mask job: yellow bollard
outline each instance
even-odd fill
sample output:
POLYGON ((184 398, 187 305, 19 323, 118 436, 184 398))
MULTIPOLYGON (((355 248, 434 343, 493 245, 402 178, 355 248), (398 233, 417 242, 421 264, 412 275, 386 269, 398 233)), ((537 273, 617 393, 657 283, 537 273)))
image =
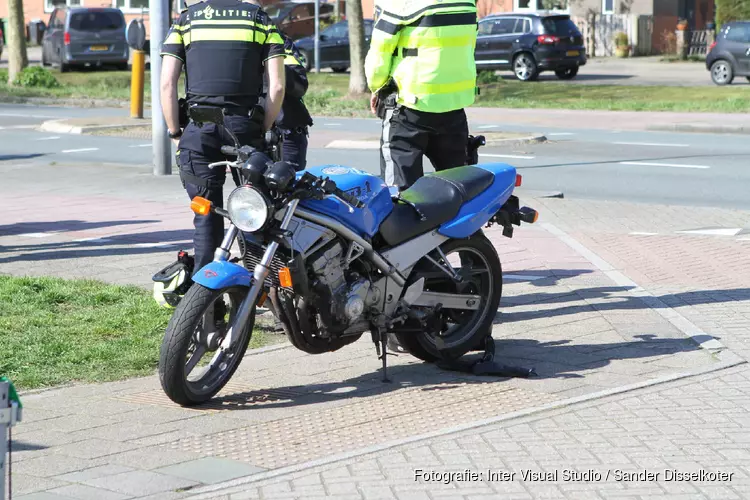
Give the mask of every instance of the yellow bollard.
POLYGON ((131 71, 131 118, 143 118, 144 85, 145 67, 145 52, 140 50, 134 50, 131 71))

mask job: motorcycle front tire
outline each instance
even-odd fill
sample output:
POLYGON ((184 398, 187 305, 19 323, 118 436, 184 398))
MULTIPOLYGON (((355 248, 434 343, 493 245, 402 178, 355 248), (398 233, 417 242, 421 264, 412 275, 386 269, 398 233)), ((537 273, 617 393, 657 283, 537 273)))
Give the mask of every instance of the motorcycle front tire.
POLYGON ((207 402, 217 394, 231 378, 238 367, 248 347, 254 325, 256 312, 254 306, 247 324, 237 340, 232 356, 220 377, 215 383, 201 390, 196 390, 197 383, 190 383, 185 374, 186 357, 197 326, 210 306, 223 294, 229 294, 232 301, 232 310, 236 313, 235 302, 239 306, 246 296, 249 289, 242 287, 236 287, 219 290, 213 290, 194 283, 177 306, 168 326, 160 349, 159 374, 162 387, 166 395, 174 402, 182 406, 192 406, 207 402))

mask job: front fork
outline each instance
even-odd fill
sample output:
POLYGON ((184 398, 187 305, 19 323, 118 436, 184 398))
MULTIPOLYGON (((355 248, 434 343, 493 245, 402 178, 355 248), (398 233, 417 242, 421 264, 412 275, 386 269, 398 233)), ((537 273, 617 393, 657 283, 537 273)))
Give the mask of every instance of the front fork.
MULTIPOLYGON (((279 242, 275 239, 268 246, 259 264, 257 264, 251 277, 249 292, 240 305, 238 312, 234 320, 229 326, 227 333, 220 346, 223 351, 232 349, 239 335, 236 333, 243 331, 249 321, 251 313, 270 270, 271 263, 279 246, 279 242)), ((216 251, 214 260, 226 261, 230 255, 228 250, 236 237, 238 229, 232 224, 227 232, 221 245, 216 251)), ((281 231, 286 231, 291 221, 299 201, 295 199, 288 204, 280 225, 281 231)))

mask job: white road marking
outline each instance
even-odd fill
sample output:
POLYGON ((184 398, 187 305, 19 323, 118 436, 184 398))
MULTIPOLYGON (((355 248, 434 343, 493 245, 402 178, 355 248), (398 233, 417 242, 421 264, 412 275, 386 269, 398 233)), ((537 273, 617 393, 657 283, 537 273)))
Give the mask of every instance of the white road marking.
POLYGON ((133 244, 132 247, 139 248, 155 248, 171 246, 176 244, 177 243, 162 242, 160 243, 143 243, 133 244))
POLYGON ((131 148, 139 148, 150 147, 153 145, 150 143, 146 144, 144 144, 134 145, 128 146, 131 148))
POLYGON ((75 242, 88 242, 105 243, 113 241, 112 239, 104 237, 90 237, 88 238, 76 239, 72 241, 75 242))
POLYGON ((483 130, 497 128, 500 126, 496 125, 484 125, 482 126, 478 126, 477 129, 483 130))
POLYGON ((37 233, 26 233, 18 235, 19 237, 34 238, 44 238, 49 237, 56 233, 52 232, 39 232, 37 233))
POLYGON ((743 228, 716 228, 714 229, 701 229, 695 230, 677 231, 677 233, 682 234, 709 235, 714 236, 734 236, 741 232, 743 228))
POLYGON ((540 279, 548 278, 549 276, 526 275, 522 275, 504 274, 503 279, 515 281, 534 281, 540 279))
POLYGON ((657 143, 635 142, 615 142, 612 144, 625 145, 647 146, 666 147, 689 147, 689 144, 662 143, 657 143))
POLYGON ((632 235, 651 236, 658 235, 658 233, 648 232, 641 232, 635 231, 628 234, 632 235))
POLYGON ((35 139, 33 140, 37 141, 43 141, 52 140, 56 140, 62 138, 59 136, 48 136, 50 137, 46 137, 35 139))
POLYGON ((23 129, 32 129, 37 127, 37 125, 15 125, 13 126, 0 126, 0 130, 23 129))
POLYGON ((518 155, 513 155, 493 154, 479 154, 480 157, 506 158, 517 159, 523 159, 530 160, 535 158, 534 156, 518 155))
POLYGON ((59 118, 58 116, 40 115, 19 114, 13 113, 4 113, 0 112, 0 116, 11 117, 35 118, 49 119, 52 118, 59 118))
POLYGON ((324 123, 323 126, 341 126, 341 124, 339 123, 324 123))
POLYGON ((663 163, 638 162, 619 162, 623 165, 646 166, 666 167, 679 168, 707 169, 710 169, 710 166, 700 165, 671 164, 663 163))
POLYGON ((575 135, 575 133, 564 133, 560 132, 562 133, 552 133, 546 134, 549 136, 564 136, 575 135))
POLYGON ((79 152, 96 151, 100 149, 98 148, 82 148, 80 149, 64 150, 60 152, 63 153, 74 153, 79 152))

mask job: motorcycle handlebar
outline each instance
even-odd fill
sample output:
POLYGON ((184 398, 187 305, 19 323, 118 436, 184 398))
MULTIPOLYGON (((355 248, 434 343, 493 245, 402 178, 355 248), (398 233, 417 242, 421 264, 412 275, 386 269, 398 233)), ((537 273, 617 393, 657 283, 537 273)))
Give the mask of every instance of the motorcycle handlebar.
POLYGON ((237 156, 238 152, 238 150, 236 147, 232 146, 224 145, 226 146, 221 146, 221 153, 228 156, 237 156))

